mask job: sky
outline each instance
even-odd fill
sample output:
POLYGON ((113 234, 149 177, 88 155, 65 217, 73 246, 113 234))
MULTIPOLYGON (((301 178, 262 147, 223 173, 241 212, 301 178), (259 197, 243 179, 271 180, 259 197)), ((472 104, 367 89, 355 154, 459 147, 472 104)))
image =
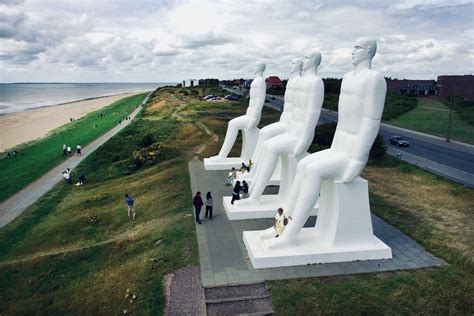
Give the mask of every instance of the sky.
POLYGON ((284 79, 288 77, 292 59, 313 50, 319 50, 323 56, 319 72, 321 77, 341 77, 352 68, 350 52, 355 40, 362 36, 375 38, 379 45, 372 67, 389 78, 434 79, 439 75, 454 74, 472 74, 474 69, 474 7, 472 1, 458 0, 391 0, 341 1, 337 0, 261 1, 240 1, 86 0, 55 1, 51 0, 0 0, 0 82, 176 82, 191 78, 212 78, 227 79, 252 77, 252 65, 263 60, 267 65, 266 76, 277 75, 284 79))

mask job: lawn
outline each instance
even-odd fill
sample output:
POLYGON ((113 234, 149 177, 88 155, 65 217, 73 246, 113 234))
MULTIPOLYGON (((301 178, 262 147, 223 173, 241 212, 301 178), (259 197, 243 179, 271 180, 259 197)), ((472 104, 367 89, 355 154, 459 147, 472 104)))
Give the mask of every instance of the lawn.
MULTIPOLYGON (((138 119, 85 160, 77 169, 85 173, 90 182, 81 188, 61 183, 0 232, 0 314, 123 314, 123 310, 137 314, 161 314, 165 305, 163 276, 182 267, 199 265, 191 202, 191 196, 187 164, 189 160, 208 156, 218 151, 229 120, 245 112, 246 102, 204 102, 177 89, 160 88, 138 119), (130 191, 137 196, 137 221, 129 223, 122 195, 130 191), (138 297, 134 300, 125 299, 127 289, 138 297)), ((382 273, 268 282, 276 312, 281 315, 336 314, 472 314, 474 310, 473 216, 474 202, 473 191, 388 157, 382 161, 370 163, 364 173, 370 185, 372 211, 413 237, 435 255, 447 261, 449 265, 437 268, 382 273)), ((278 112, 265 108, 261 126, 278 120, 278 112)))
POLYGON ((84 147, 91 142, 108 131, 117 124, 119 120, 124 118, 126 113, 131 113, 134 107, 141 103, 146 95, 146 93, 142 93, 119 100, 104 108, 88 114, 83 117, 56 129, 43 138, 15 147, 18 152, 18 157, 6 159, 6 153, 1 153, 0 166, 0 202, 5 200, 38 178, 65 159, 62 155, 62 148, 63 144, 69 144, 74 150, 76 145, 79 144, 84 147), (105 114, 100 118, 100 113, 105 114), (91 127, 96 124, 96 128, 91 127))
POLYGON ((198 265, 198 257, 187 163, 202 145, 205 132, 193 123, 191 105, 201 110, 212 108, 209 113, 236 113, 245 109, 244 103, 205 103, 164 88, 149 103, 134 122, 85 159, 76 169, 78 173, 85 173, 89 182, 83 187, 69 186, 62 182, 16 219, 0 231, 0 314, 123 314, 123 310, 137 314, 162 314, 165 302, 162 280, 165 275, 181 267, 198 265), (137 222, 128 222, 123 194, 132 192, 137 198, 137 222), (136 294, 136 299, 125 298, 128 289, 129 295, 136 294), (179 115, 181 109, 184 117, 179 115))
MULTIPOLYGON (((433 98, 418 98, 418 104, 414 109, 391 120, 388 123, 392 125, 441 137, 446 137, 447 133, 449 113, 449 108, 438 100, 433 98)), ((451 138, 458 141, 474 144, 474 126, 470 125, 459 117, 455 110, 453 114, 451 138)))

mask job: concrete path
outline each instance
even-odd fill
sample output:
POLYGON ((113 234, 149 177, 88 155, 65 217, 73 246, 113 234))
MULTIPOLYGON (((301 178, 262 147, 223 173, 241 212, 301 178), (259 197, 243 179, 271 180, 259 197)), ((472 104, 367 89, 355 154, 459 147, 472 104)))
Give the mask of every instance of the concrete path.
MULTIPOLYGON (((222 197, 231 195, 231 187, 224 185, 227 171, 205 171, 202 161, 191 161, 189 165, 192 192, 201 191, 204 196, 210 190, 214 199, 214 215, 213 220, 205 219, 201 213, 202 225, 196 225, 201 271, 202 282, 205 287, 241 284, 249 284, 269 280, 361 273, 375 272, 436 266, 445 264, 443 260, 434 257, 415 241, 393 226, 373 215, 372 218, 375 235, 392 248, 393 259, 310 265, 293 267, 262 269, 254 270, 242 240, 242 231, 247 230, 261 230, 272 226, 274 219, 265 219, 232 221, 228 221, 222 202, 222 197)), ((305 225, 315 227, 315 217, 311 217, 305 225)))
POLYGON ((62 163, 53 168, 38 179, 24 188, 20 191, 5 201, 0 204, 0 228, 5 226, 18 216, 30 206, 34 203, 43 195, 53 188, 59 181, 65 181, 61 173, 68 168, 72 170, 90 154, 131 123, 131 122, 140 111, 142 109, 142 105, 146 103, 151 94, 151 91, 145 98, 143 102, 130 114, 131 120, 124 120, 121 124, 116 126, 82 149, 82 156, 73 156, 62 163))

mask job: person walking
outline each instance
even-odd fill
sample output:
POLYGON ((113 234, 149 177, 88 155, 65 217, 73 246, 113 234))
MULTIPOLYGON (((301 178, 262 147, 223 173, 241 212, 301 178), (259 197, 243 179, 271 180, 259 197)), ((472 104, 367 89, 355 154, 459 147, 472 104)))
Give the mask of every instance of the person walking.
POLYGON ((235 200, 240 200, 240 192, 242 188, 240 182, 241 181, 236 181, 236 183, 233 189, 233 196, 232 194, 231 204, 233 205, 235 200))
POLYGON ((201 193, 199 190, 194 197, 193 200, 193 204, 195 208, 195 217, 196 221, 198 224, 202 224, 202 223, 200 219, 200 214, 203 203, 204 204, 202 199, 201 197, 201 193))
POLYGON ((208 214, 209 216, 209 217, 212 221, 213 209, 213 199, 211 193, 212 192, 207 192, 206 197, 206 203, 205 201, 206 207, 205 218, 208 218, 208 214))
POLYGON ((242 191, 242 198, 248 198, 249 194, 249 190, 248 183, 244 180, 243 179, 241 191, 242 191))
POLYGON ((63 144, 63 156, 67 156, 67 148, 66 144, 63 144))
POLYGON ((76 147, 76 154, 77 156, 81 156, 81 150, 82 148, 80 144, 79 143, 76 147))
POLYGON ((70 146, 67 146, 67 152, 68 156, 71 156, 72 154, 72 150, 70 146))
POLYGON ((288 219, 292 220, 292 217, 290 216, 286 217, 286 216, 284 213, 282 208, 278 208, 277 214, 275 218, 274 224, 273 228, 274 227, 276 235, 275 237, 279 237, 282 233, 284 229, 288 222, 288 219))
POLYGON ((131 194, 126 193, 125 196, 125 201, 127 205, 128 211, 128 216, 129 220, 134 221, 135 221, 136 213, 135 204, 134 204, 136 200, 134 196, 131 194))

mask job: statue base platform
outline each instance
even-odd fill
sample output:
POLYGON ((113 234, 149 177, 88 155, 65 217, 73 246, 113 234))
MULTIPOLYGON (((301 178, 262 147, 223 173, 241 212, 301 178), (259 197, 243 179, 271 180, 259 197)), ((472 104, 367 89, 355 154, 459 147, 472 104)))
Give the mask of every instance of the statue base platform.
POLYGON ((243 158, 237 157, 231 157, 233 158, 228 158, 220 160, 214 160, 209 158, 205 158, 204 161, 204 166, 207 171, 216 170, 231 170, 232 166, 238 170, 240 167, 242 162, 244 162, 243 158))
POLYGON ((346 262, 360 260, 392 259, 392 253, 390 247, 374 236, 371 242, 361 245, 336 248, 329 248, 315 242, 316 228, 312 228, 303 228, 299 234, 298 243, 299 245, 295 247, 285 247, 281 249, 266 249, 263 242, 259 239, 259 235, 264 231, 244 231, 243 236, 244 243, 248 252, 252 264, 255 269, 280 267, 337 262, 346 262))
MULTIPOLYGON (((244 206, 240 207, 236 204, 232 205, 231 202, 232 197, 228 196, 223 196, 223 203, 226 214, 229 220, 241 220, 250 219, 269 218, 273 218, 276 216, 277 210, 280 206, 281 207, 285 208, 285 204, 282 200, 278 195, 262 195, 259 205, 244 206)), ((313 210, 310 214, 315 216, 318 214, 319 204, 317 203, 313 210)))

